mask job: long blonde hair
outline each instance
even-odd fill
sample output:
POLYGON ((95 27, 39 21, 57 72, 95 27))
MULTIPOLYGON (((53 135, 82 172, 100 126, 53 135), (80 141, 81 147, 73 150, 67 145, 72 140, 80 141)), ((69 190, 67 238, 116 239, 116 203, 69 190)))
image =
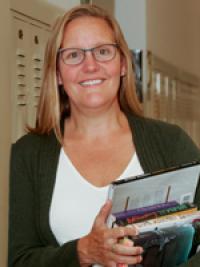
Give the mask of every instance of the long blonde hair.
POLYGON ((80 5, 71 9, 58 19, 52 29, 52 32, 46 47, 44 61, 44 71, 39 104, 37 112, 36 124, 36 128, 29 128, 29 131, 41 134, 47 134, 51 131, 54 130, 59 141, 62 142, 63 132, 63 123, 64 117, 69 116, 70 114, 68 97, 58 85, 57 78, 57 54, 62 42, 65 27, 73 20, 80 17, 89 16, 104 19, 113 31, 115 41, 119 46, 120 51, 125 60, 126 68, 126 75, 122 77, 119 90, 119 102, 120 106, 123 111, 131 111, 138 115, 142 115, 142 109, 136 93, 135 82, 132 63, 132 58, 129 49, 119 25, 115 19, 103 9, 95 5, 80 5))

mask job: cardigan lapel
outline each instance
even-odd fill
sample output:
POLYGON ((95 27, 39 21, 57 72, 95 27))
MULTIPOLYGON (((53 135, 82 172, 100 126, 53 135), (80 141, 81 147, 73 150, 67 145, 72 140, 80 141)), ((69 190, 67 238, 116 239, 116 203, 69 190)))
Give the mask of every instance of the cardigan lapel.
POLYGON ((43 138, 41 144, 38 175, 38 186, 37 186, 39 193, 39 197, 38 201, 39 205, 39 225, 41 229, 40 234, 42 233, 42 239, 46 241, 48 245, 50 240, 53 244, 57 245, 57 242, 51 230, 49 222, 49 214, 52 197, 56 176, 57 167, 58 163, 61 145, 57 140, 53 131, 51 134, 43 138))
POLYGON ((127 117, 132 134, 133 142, 135 146, 138 157, 141 165, 145 173, 149 173, 151 172, 160 170, 167 167, 167 164, 165 160, 165 156, 163 151, 163 147, 159 146, 158 144, 158 140, 155 127, 154 128, 153 120, 142 117, 140 117, 131 113, 126 113, 127 117))

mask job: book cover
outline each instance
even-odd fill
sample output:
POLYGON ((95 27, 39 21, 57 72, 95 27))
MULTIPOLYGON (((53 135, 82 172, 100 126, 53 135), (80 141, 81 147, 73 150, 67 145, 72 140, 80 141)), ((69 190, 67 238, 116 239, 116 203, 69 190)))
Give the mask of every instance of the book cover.
POLYGON ((112 209, 111 213, 113 217, 113 215, 120 212, 121 216, 131 210, 146 207, 152 206, 158 204, 165 203, 176 202, 180 204, 187 203, 193 203, 196 191, 197 186, 199 181, 200 169, 200 164, 197 162, 192 163, 149 174, 133 177, 129 177, 126 179, 119 180, 112 183, 109 188, 108 199, 112 199, 112 209))

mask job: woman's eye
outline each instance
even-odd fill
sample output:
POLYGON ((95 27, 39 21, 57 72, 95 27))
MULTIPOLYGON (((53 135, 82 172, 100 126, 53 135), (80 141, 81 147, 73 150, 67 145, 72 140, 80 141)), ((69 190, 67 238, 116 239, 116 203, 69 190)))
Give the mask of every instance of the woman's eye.
POLYGON ((68 58, 77 58, 78 57, 78 53, 76 52, 72 52, 68 54, 67 57, 68 58))
POLYGON ((109 54, 109 50, 107 49, 100 49, 99 53, 102 55, 104 55, 109 54))

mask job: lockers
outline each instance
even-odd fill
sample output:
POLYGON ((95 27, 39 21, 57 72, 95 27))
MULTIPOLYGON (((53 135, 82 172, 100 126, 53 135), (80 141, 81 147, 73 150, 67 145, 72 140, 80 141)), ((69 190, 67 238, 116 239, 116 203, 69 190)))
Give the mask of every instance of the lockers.
POLYGON ((200 120, 199 122, 200 114, 199 104, 200 94, 199 88, 200 86, 200 81, 199 77, 192 74, 188 72, 183 71, 183 69, 175 67, 175 66, 165 61, 151 53, 149 53, 148 60, 150 63, 148 69, 149 77, 148 88, 148 92, 145 103, 146 109, 146 114, 153 118, 158 119, 179 125, 181 127, 187 132, 196 144, 200 147, 200 120))
POLYGON ((11 83, 12 91, 12 141, 16 140, 26 132, 26 125, 33 126, 35 125, 36 113, 40 92, 43 64, 44 51, 49 33, 49 26, 12 11, 11 13, 12 31, 12 79, 11 83))

